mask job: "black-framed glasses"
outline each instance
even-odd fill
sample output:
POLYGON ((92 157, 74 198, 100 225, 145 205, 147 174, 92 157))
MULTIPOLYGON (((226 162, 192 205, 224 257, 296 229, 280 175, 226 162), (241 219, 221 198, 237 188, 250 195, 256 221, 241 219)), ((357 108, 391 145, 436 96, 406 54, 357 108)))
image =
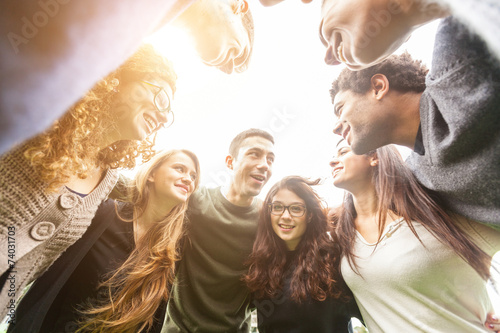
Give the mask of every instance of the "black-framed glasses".
POLYGON ((145 83, 158 89, 158 90, 155 94, 154 98, 154 102, 155 106, 159 112, 165 112, 170 113, 172 112, 171 105, 170 97, 169 96, 164 89, 164 88, 153 83, 143 80, 140 81, 144 83, 145 83))
POLYGON ((274 202, 268 204, 269 209, 271 214, 276 215, 281 215, 286 211, 284 210, 288 210, 289 214, 294 217, 303 217, 306 211, 306 207, 305 206, 301 204, 297 204, 285 205, 279 202, 274 202))

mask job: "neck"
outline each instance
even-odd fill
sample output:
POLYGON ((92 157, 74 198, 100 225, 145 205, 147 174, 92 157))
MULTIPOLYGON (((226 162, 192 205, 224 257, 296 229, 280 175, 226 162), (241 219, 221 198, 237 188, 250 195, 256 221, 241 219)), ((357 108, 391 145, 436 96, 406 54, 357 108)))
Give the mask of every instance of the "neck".
POLYGON ((401 107, 397 107, 398 113, 397 115, 393 120, 392 128, 394 129, 392 142, 409 148, 413 150, 420 123, 420 99, 423 93, 415 93, 412 92, 408 93, 403 93, 399 95, 395 102, 401 107))
POLYGON ((156 223, 164 219, 171 211, 176 205, 172 202, 157 200, 152 194, 148 201, 148 203, 144 212, 140 217, 135 224, 136 229, 134 232, 136 240, 140 239, 147 231, 151 227, 156 223))
POLYGON ((250 196, 239 193, 234 187, 232 183, 231 184, 225 193, 224 193, 228 201, 235 205, 243 207, 248 207, 252 205, 254 198, 253 196, 250 196))
POLYGON ((369 188, 364 188, 363 190, 357 191, 353 193, 353 201, 357 216, 356 220, 360 219, 362 220, 371 219, 377 216, 378 212, 378 201, 374 185, 369 188))
POLYGON ((451 15, 449 9, 439 1, 435 0, 400 0, 399 2, 400 10, 402 11, 403 15, 411 27, 415 29, 432 21, 441 18, 451 15))

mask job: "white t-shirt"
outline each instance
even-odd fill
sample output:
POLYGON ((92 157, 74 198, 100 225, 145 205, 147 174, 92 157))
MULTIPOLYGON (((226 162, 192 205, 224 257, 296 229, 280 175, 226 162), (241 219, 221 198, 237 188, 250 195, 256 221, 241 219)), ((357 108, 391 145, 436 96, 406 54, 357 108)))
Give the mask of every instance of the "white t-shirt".
MULTIPOLYGON (((345 256, 342 260, 341 266, 344 279, 354 295, 366 324, 371 333, 380 332, 485 332, 484 324, 487 314, 494 310, 487 292, 486 283, 475 270, 449 248, 438 240, 419 223, 413 224, 424 245, 417 239, 405 222, 400 219, 387 225, 379 245, 368 243, 358 232, 354 246, 354 252, 361 276, 353 272, 345 256)), ((500 232, 478 223, 459 218, 458 223, 477 245, 490 255, 500 249, 500 232)))

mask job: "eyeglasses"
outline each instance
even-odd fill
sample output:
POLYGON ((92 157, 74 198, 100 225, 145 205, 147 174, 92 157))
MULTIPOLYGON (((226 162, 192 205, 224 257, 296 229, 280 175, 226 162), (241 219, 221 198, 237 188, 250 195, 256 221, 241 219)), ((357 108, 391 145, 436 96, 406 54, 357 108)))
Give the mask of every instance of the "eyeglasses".
POLYGON ((287 206, 279 202, 274 202, 269 204, 268 205, 271 214, 276 215, 281 215, 286 211, 284 210, 288 210, 289 214, 294 217, 303 217, 306 211, 306 207, 304 205, 300 204, 295 204, 289 205, 287 206))
POLYGON ((164 88, 153 83, 146 81, 142 80, 141 82, 145 83, 158 89, 158 90, 155 94, 154 98, 154 102, 155 106, 159 112, 165 112, 169 113, 172 112, 171 107, 170 98, 164 89, 164 88))

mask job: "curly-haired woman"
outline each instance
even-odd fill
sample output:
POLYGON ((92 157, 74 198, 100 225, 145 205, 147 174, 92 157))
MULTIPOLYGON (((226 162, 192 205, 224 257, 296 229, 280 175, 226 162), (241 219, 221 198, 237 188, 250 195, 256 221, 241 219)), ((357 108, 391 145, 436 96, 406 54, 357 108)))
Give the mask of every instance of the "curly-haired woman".
POLYGON ((256 240, 248 264, 250 269, 244 279, 253 295, 255 306, 257 310, 259 332, 319 332, 347 332, 350 319, 354 316, 361 317, 357 308, 353 303, 339 298, 344 285, 339 272, 340 251, 329 235, 329 223, 320 199, 311 187, 318 184, 320 180, 310 181, 298 176, 289 176, 274 185, 268 193, 260 213, 256 240))
MULTIPOLYGON (((64 250, 84 234, 99 205, 109 194, 116 182, 118 176, 116 168, 133 168, 139 155, 145 162, 154 155, 153 147, 154 139, 147 139, 170 118, 170 104, 175 88, 176 76, 168 61, 156 53, 152 47, 145 45, 117 70, 101 81, 46 132, 17 147, 0 158, 0 218, 2 258, 0 262, 1 285, 5 285, 0 296, 1 316, 14 314, 14 304, 21 290, 50 266, 64 250)), ((59 95, 65 91, 56 91, 59 95)))

